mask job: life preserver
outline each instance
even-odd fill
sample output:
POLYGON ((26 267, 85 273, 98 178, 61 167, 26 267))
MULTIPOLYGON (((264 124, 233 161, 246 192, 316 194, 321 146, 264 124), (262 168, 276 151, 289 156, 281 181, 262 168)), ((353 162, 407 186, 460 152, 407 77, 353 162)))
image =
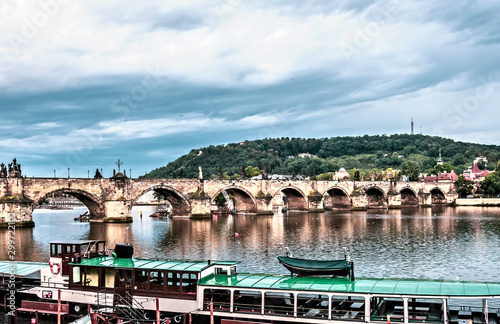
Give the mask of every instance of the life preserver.
POLYGON ((51 269, 52 274, 56 275, 60 273, 61 267, 59 263, 49 263, 50 271, 51 269))

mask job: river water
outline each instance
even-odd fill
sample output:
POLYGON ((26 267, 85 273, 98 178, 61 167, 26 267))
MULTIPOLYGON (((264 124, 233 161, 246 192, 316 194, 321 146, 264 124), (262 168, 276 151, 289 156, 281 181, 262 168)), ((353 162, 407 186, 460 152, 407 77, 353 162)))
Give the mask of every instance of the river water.
MULTIPOLYGON (((133 243, 136 257, 153 258, 205 260, 240 260, 239 272, 276 273, 286 274, 287 270, 277 262, 276 256, 285 255, 285 246, 289 246, 295 257, 322 259, 332 259, 343 258, 343 247, 348 247, 351 258, 355 260, 355 272, 357 277, 451 279, 490 281, 500 281, 500 207, 451 207, 393 210, 376 210, 365 212, 327 212, 320 214, 299 213, 269 216, 237 215, 220 216, 205 220, 191 220, 187 218, 156 220, 147 216, 154 211, 154 207, 136 206, 133 211, 134 222, 129 224, 76 223, 73 218, 83 213, 86 208, 76 208, 72 210, 36 210, 33 215, 35 228, 16 230, 15 249, 17 261, 47 261, 49 256, 49 242, 54 240, 77 239, 103 239, 107 242, 133 243)), ((8 234, 4 229, 0 234, 0 259, 7 260, 8 234)))

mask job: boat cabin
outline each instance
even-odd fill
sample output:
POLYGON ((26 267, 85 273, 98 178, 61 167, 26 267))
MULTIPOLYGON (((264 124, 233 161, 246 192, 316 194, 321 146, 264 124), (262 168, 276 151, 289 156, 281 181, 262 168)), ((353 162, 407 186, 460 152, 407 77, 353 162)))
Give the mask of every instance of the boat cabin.
POLYGON ((111 256, 106 256, 77 260, 69 264, 69 289, 111 292, 124 296, 128 294, 136 296, 150 296, 183 299, 196 300, 198 280, 212 274, 229 274, 236 273, 236 262, 187 261, 171 260, 158 260, 140 259, 129 257, 121 257, 122 253, 111 256))
POLYGON ((199 281, 198 288, 200 314, 208 315, 212 312, 217 316, 224 316, 234 318, 267 320, 275 322, 284 321, 298 323, 320 323, 332 321, 368 323, 390 323, 388 322, 451 324, 472 323, 476 324, 487 323, 500 323, 498 298, 500 297, 500 283, 468 282, 435 280, 389 279, 357 279, 353 281, 347 278, 303 277, 275 275, 237 273, 232 275, 211 275, 199 281))
POLYGON ((105 245, 105 241, 95 240, 70 240, 66 241, 60 241, 50 242, 50 258, 49 262, 52 273, 56 274, 56 275, 60 273, 63 277, 69 275, 69 263, 82 258, 92 258, 100 255, 104 255, 106 246, 105 245))

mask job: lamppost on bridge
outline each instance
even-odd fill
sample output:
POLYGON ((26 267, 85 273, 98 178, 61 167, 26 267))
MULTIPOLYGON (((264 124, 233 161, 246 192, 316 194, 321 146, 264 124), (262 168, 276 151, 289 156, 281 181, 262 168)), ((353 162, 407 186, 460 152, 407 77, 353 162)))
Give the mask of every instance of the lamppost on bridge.
POLYGON ((53 172, 54 170, 54 178, 56 178, 56 170, 54 168, 53 172))
POLYGON ((88 178, 90 178, 90 174, 88 169, 88 178))
POLYGON ((70 169, 68 166, 68 180, 70 177, 70 169))

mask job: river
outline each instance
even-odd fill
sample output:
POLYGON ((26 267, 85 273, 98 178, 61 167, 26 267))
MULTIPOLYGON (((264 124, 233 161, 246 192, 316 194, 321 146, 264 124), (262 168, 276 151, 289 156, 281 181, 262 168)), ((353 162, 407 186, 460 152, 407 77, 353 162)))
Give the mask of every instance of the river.
MULTIPOLYGON (((187 218, 156 220, 147 216, 154 211, 153 207, 137 206, 133 209, 134 222, 129 224, 79 223, 72 219, 87 209, 77 208, 70 210, 35 210, 33 217, 36 226, 32 228, 17 228, 15 239, 16 261, 47 261, 49 256, 49 242, 54 240, 77 239, 103 239, 107 242, 133 243, 136 257, 151 258, 208 260, 234 260, 241 261, 239 272, 278 273, 286 274, 287 270, 277 262, 276 256, 285 255, 285 247, 289 246, 295 257, 322 259, 335 259, 343 257, 343 247, 347 247, 355 264, 355 276, 383 278, 415 278, 465 280, 500 281, 500 207, 451 207, 393 210, 370 210, 366 212, 328 212, 317 214, 299 213, 269 216, 239 215, 220 216, 204 220, 191 220, 187 218)), ((0 232, 0 260, 8 259, 7 249, 8 243, 7 231, 0 232)))

